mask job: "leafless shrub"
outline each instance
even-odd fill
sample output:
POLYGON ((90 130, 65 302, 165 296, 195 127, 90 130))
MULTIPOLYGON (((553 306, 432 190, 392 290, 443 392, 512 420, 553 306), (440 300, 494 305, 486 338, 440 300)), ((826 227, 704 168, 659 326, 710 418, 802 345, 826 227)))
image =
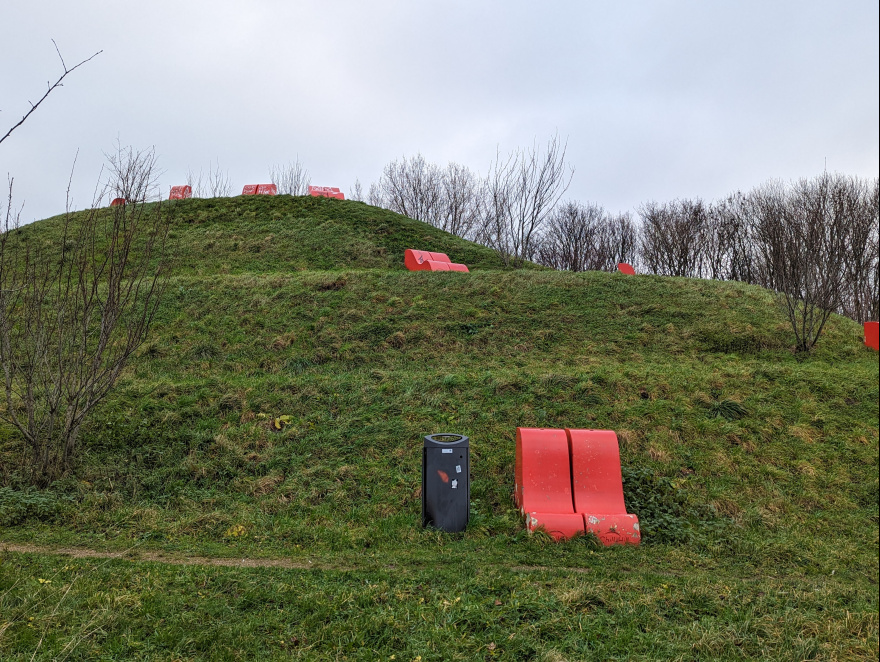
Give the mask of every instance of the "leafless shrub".
POLYGON ((399 161, 395 160, 386 165, 378 184, 378 192, 386 208, 416 220, 435 224, 439 214, 439 208, 443 194, 443 179, 441 169, 435 164, 427 162, 420 153, 410 158, 404 157, 399 161))
POLYGON ((808 352, 818 340, 831 313, 840 306, 846 289, 845 276, 849 229, 858 206, 858 196, 854 196, 850 179, 825 173, 817 178, 801 180, 789 188, 777 182, 771 182, 753 191, 749 196, 749 220, 753 237, 761 259, 760 265, 769 286, 779 293, 781 304, 794 332, 797 352, 808 352))
POLYGON ((209 166, 207 173, 200 169, 197 175, 191 170, 187 171, 186 184, 192 187, 192 197, 197 198, 230 197, 233 192, 231 181, 229 177, 228 171, 223 171, 219 165, 219 161, 215 161, 215 163, 209 166))
POLYGON ((367 203, 372 206, 383 208, 387 208, 387 204, 382 194, 380 186, 376 182, 371 183, 367 199, 367 203))
POLYGON ((640 253, 641 263, 652 273, 669 276, 702 277, 704 245, 707 237, 708 221, 707 208, 701 200, 684 200, 661 204, 652 201, 641 206, 639 212, 641 219, 640 253))
POLYGON ((310 182, 310 174, 305 170, 297 155, 296 160, 286 165, 275 165, 270 170, 270 176, 271 182, 277 186, 278 193, 299 196, 307 195, 310 182))
POLYGON ((43 485, 65 474, 74 459, 79 433, 86 416, 114 385, 128 359, 145 338, 166 285, 168 272, 164 249, 169 228, 161 204, 147 205, 142 202, 154 183, 153 153, 118 150, 114 172, 120 176, 118 191, 135 202, 103 210, 96 204, 85 214, 65 214, 60 240, 46 239, 18 227, 10 199, 0 240, 0 363, 3 373, 3 396, 0 417, 19 431, 27 449, 24 465, 33 483, 43 485))
POLYGON ((349 199, 351 200, 363 202, 364 200, 364 196, 362 186, 358 178, 349 193, 349 199))
POLYGON ((529 149, 518 149, 503 159, 499 153, 490 168, 485 184, 482 219, 479 237, 498 253, 506 265, 521 267, 525 261, 535 256, 542 227, 569 186, 574 170, 565 163, 566 145, 556 136, 552 136, 543 150, 534 145, 529 149))
POLYGON ((596 270, 615 271, 618 262, 632 262, 635 257, 637 245, 636 231, 629 214, 611 216, 599 205, 568 202, 558 207, 548 222, 546 231, 541 237, 538 258, 539 263, 561 270, 582 271, 596 270))
POLYGON ((880 283, 880 260, 878 260, 878 231, 880 231, 880 215, 878 215, 878 181, 876 177, 872 182, 866 180, 850 179, 846 183, 850 200, 850 219, 847 225, 847 248, 844 259, 844 276, 846 284, 840 311, 858 322, 877 320, 880 313, 880 295, 877 288, 880 283))
POLYGON ((136 150, 130 146, 123 147, 118 141, 114 152, 106 153, 108 177, 106 184, 112 198, 121 198, 129 202, 144 202, 158 199, 158 179, 161 174, 157 167, 154 147, 140 150, 136 150))

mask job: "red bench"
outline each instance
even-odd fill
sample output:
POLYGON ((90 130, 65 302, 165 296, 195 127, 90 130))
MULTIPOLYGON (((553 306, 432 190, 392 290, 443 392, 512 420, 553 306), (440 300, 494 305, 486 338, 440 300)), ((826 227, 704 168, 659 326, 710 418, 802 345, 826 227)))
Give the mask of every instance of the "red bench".
POLYGON ((557 540, 567 539, 578 533, 593 532, 606 546, 616 544, 638 544, 641 538, 637 516, 626 512, 623 494, 618 441, 615 432, 606 430, 548 429, 516 428, 515 500, 525 517, 527 528, 531 531, 541 528, 557 540))
POLYGON ((875 350, 880 351, 880 329, 878 329, 878 321, 870 321, 864 323, 864 339, 865 345, 874 349, 875 350))
POLYGON ((277 195, 277 186, 274 184, 260 184, 258 185, 245 185, 242 191, 242 195, 277 195))
POLYGON ((111 208, 112 207, 119 206, 124 206, 127 202, 126 198, 119 197, 118 198, 114 198, 110 203, 111 208))
POLYGON ((619 272, 628 275, 635 275, 634 268, 630 264, 626 263, 618 263, 617 267, 619 272))
POLYGON ((452 263, 450 259, 446 254, 412 249, 406 249, 404 262, 407 269, 413 271, 425 270, 430 271, 450 271, 469 272, 468 268, 465 264, 452 263))
POLYGON ((327 197, 344 200, 344 195, 339 188, 331 187, 309 186, 308 191, 310 196, 327 197))
POLYGON ((170 191, 169 200, 184 199, 192 197, 192 187, 189 185, 183 185, 179 186, 172 186, 170 191))

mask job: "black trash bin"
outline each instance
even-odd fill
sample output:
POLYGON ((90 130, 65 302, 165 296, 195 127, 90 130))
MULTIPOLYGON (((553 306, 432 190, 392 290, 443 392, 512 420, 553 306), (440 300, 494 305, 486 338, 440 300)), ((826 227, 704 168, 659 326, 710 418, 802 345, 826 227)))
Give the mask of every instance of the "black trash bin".
POLYGON ((464 530, 469 518, 470 485, 469 480, 469 437, 453 433, 439 433, 424 436, 422 472, 422 527, 432 526, 446 532, 458 532, 464 530))

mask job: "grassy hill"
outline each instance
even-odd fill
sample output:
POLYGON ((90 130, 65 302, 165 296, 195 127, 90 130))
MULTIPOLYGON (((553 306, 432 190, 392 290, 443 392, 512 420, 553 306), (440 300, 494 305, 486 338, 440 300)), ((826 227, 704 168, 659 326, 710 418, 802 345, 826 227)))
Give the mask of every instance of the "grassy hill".
MULTIPOLYGON (((170 202, 176 271, 149 340, 83 432, 83 456, 75 474, 38 493, 15 482, 16 437, 0 428, 0 543, 39 546, 39 550, 4 554, 0 568, 0 653, 4 658, 59 657, 111 659, 496 659, 876 659, 878 652, 878 354, 862 346, 860 325, 834 315, 813 355, 800 359, 792 353, 793 339, 769 292, 743 284, 615 274, 504 270, 494 253, 413 220, 357 202, 279 196, 170 202), (619 434, 628 508, 642 519, 642 547, 599 549, 586 539, 560 544, 524 533, 512 501, 515 427, 519 426, 608 428, 619 434), (472 518, 464 534, 444 534, 419 528, 421 435, 442 430, 471 436, 472 518), (471 274, 408 272, 403 267, 404 248, 442 251, 471 267, 471 274), (128 559, 66 558, 48 552, 61 546, 125 553, 128 559), (245 557, 280 567, 230 568, 212 563, 245 557), (193 565, 176 565, 191 556, 205 557, 193 565)), ((24 230, 45 240, 56 238, 58 219, 47 219, 24 230)))

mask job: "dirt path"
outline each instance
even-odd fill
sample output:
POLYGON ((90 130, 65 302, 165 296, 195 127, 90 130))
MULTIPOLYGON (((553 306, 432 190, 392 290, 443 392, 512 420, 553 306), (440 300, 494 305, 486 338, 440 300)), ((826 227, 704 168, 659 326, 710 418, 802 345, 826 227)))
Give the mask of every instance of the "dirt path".
POLYGON ((134 562, 156 562, 174 565, 192 565, 255 568, 314 569, 351 570, 355 568, 335 565, 319 564, 308 561, 294 561, 287 559, 231 558, 177 555, 135 548, 122 552, 102 551, 77 547, 53 547, 24 544, 0 542, 0 553, 7 552, 58 555, 79 559, 117 559, 134 562))
MULTIPOLYGON (((308 561, 297 561, 281 558, 241 558, 189 556, 144 549, 134 547, 125 551, 104 551, 78 547, 55 547, 16 543, 5 543, 0 540, 0 554, 8 552, 65 556, 77 559, 115 559, 132 562, 154 562, 172 565, 191 566, 207 566, 245 568, 269 568, 348 571, 361 570, 376 570, 369 566, 359 567, 308 561)), ((499 566, 514 572, 522 572, 561 571, 579 573, 591 572, 589 568, 566 567, 555 568, 544 566, 499 566)), ((394 565, 387 565, 384 569, 394 569, 394 565)))

